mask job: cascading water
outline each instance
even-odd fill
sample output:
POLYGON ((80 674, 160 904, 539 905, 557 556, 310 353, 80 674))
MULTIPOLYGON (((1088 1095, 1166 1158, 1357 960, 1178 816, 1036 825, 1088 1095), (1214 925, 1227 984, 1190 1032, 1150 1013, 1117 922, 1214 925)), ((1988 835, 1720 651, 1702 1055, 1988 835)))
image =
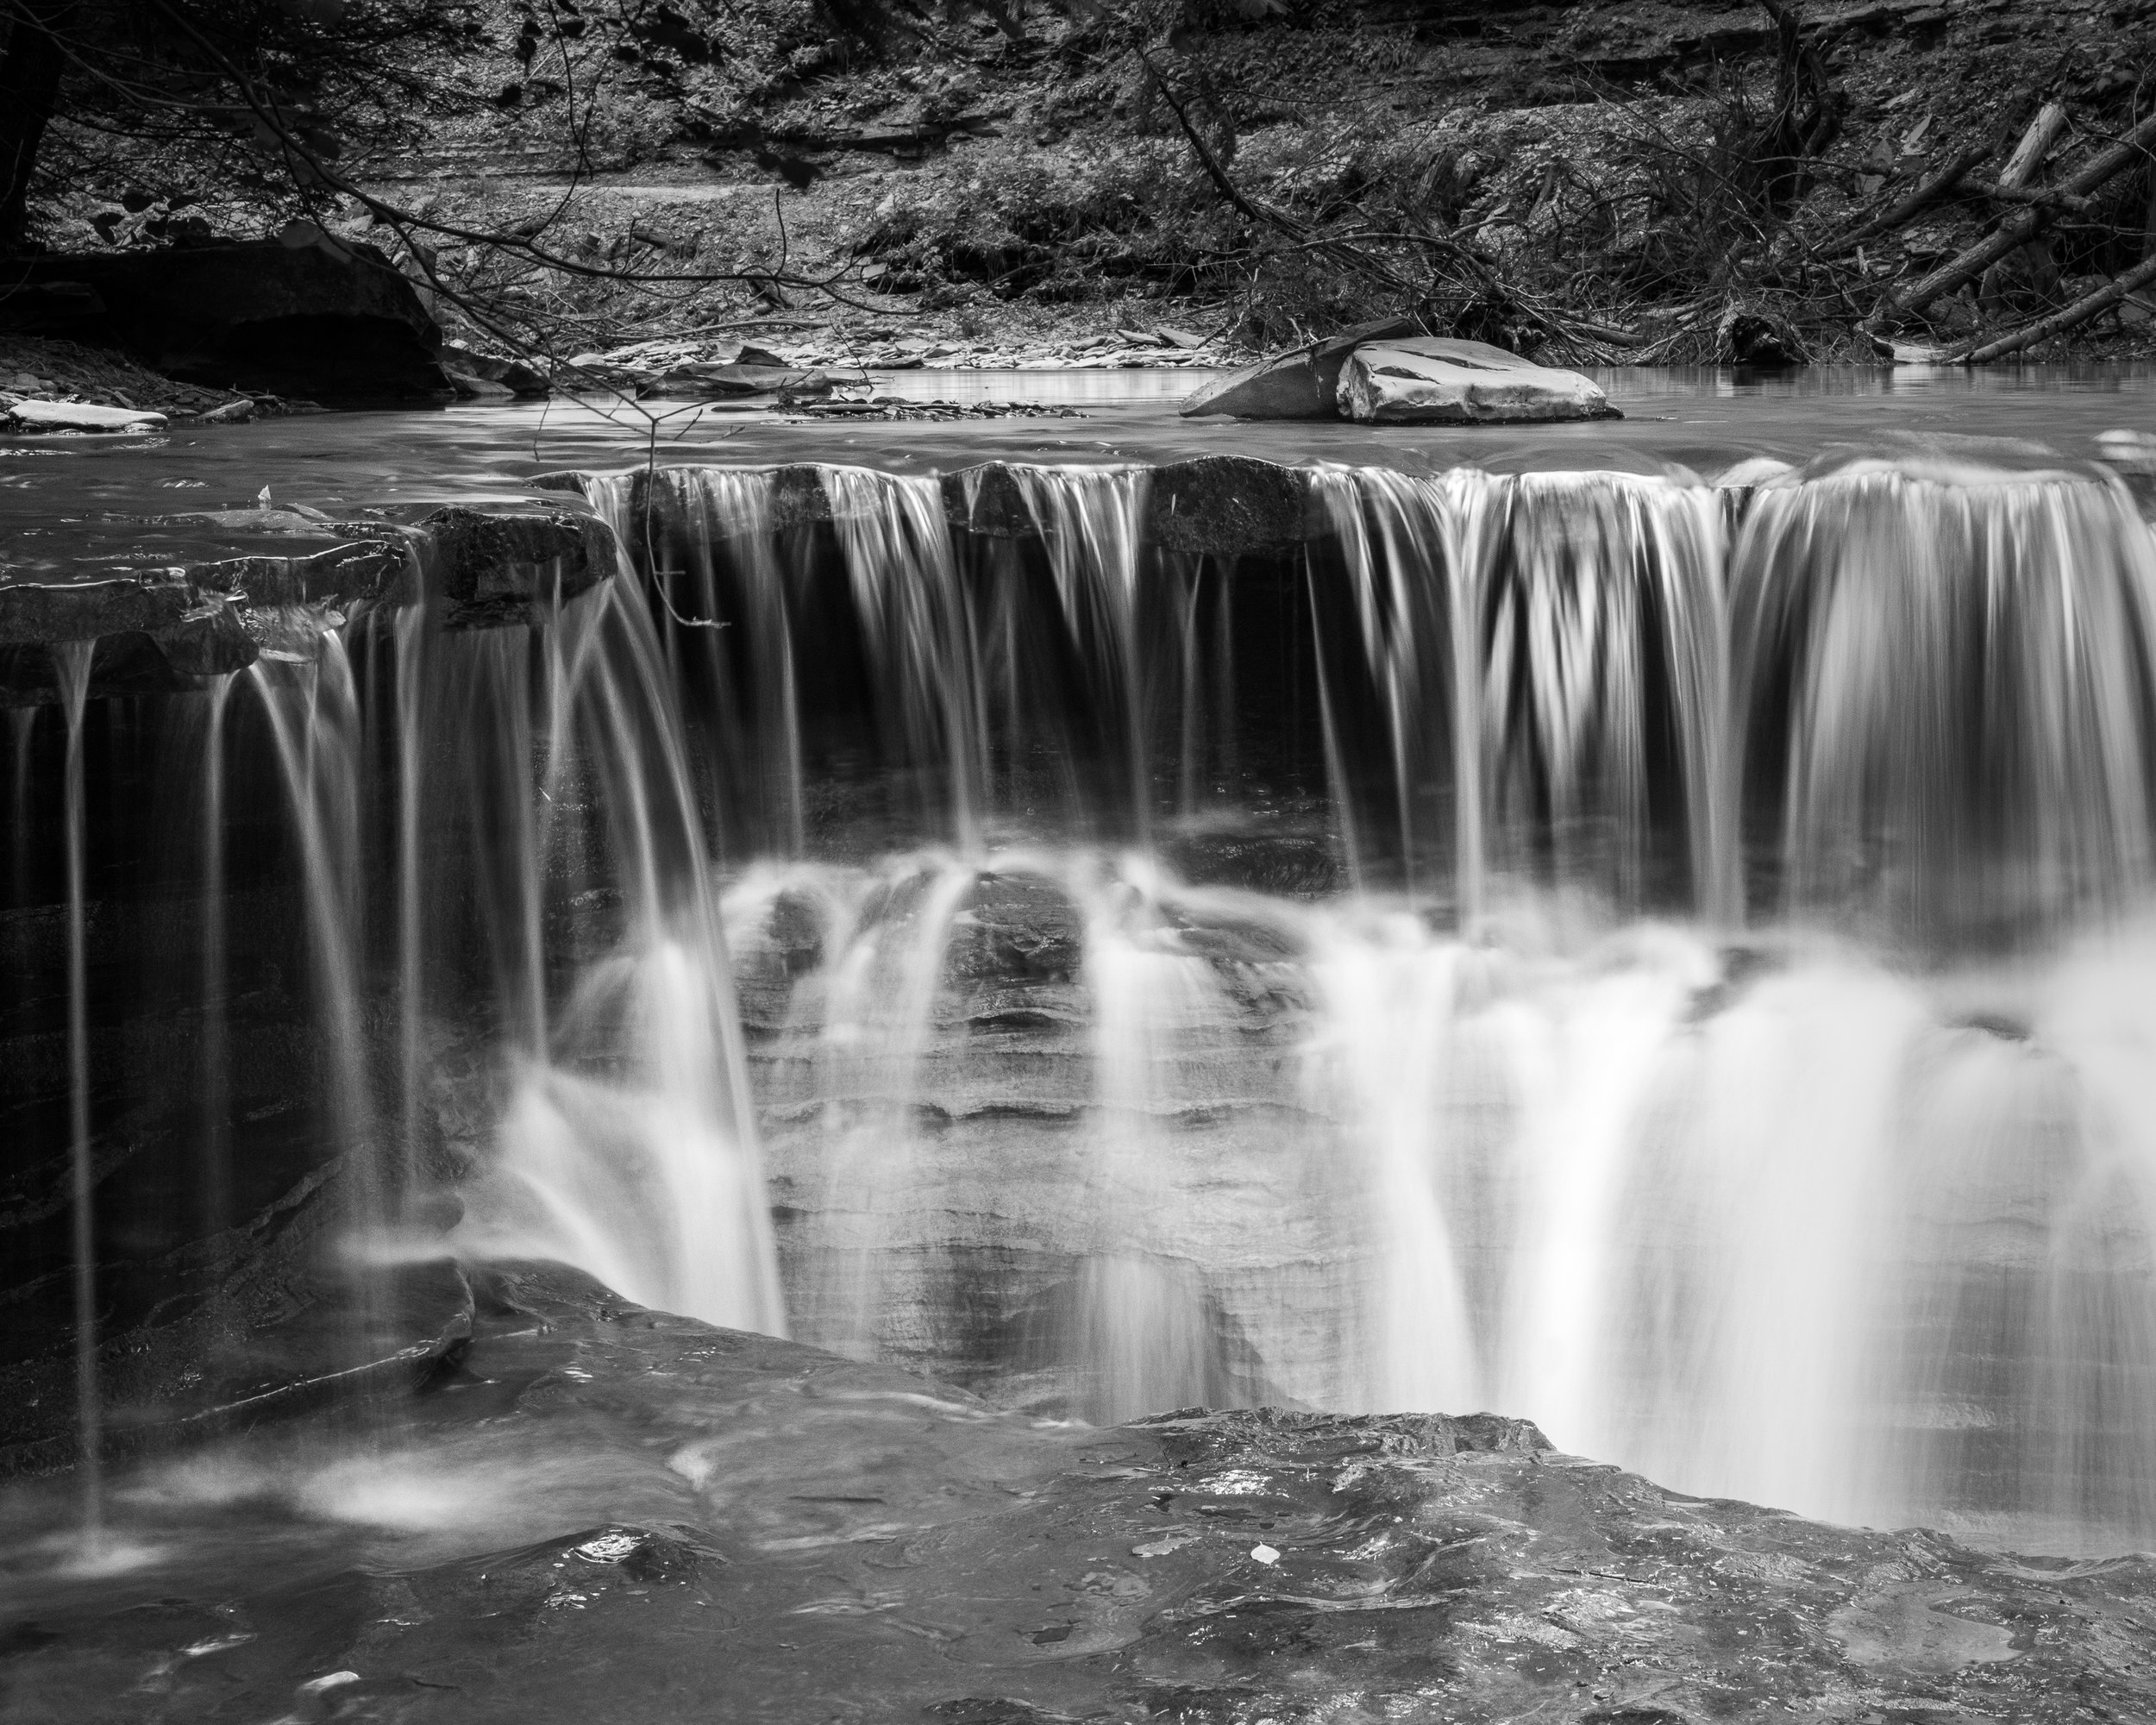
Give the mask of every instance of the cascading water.
POLYGON ((472 702, 459 755, 458 798, 474 807, 474 839, 487 892, 487 940, 513 1061, 510 1094, 460 1237, 468 1248, 497 1255, 554 1257, 585 1268, 633 1299, 720 1322, 783 1334, 786 1319, 777 1283, 707 837, 649 622, 611 587, 578 602, 535 643, 507 636, 446 643, 437 650, 446 683, 472 702), (586 966, 556 1023, 550 1009, 542 925, 550 875, 588 863, 592 851, 609 859, 616 933, 611 950, 586 966), (530 661, 536 647, 547 658, 544 700, 534 700, 530 661), (548 718, 542 758, 535 758, 534 708, 548 718), (492 744, 475 752, 468 739, 484 716, 492 744))
POLYGON ((456 1187, 464 1251, 567 1258, 639 1302, 927 1366, 1038 1409, 1108 1421, 1188 1402, 1266 1400, 1345 1409, 1493 1406, 1670 1484, 1856 1520, 1925 1519, 2071 1548, 2156 1535, 2156 1091, 2142 991, 2156 722, 2156 548, 2128 496, 2102 477, 1908 458, 1704 486, 1678 474, 1309 472, 1302 527, 1215 549, 1162 517, 1184 495, 1138 468, 999 467, 948 481, 835 467, 666 470, 586 480, 634 567, 528 626, 459 631, 424 606, 294 626, 310 647, 242 681, 224 747, 270 743, 296 840, 330 1120, 375 1223, 413 1226, 411 1195, 456 1187))
POLYGON ((2078 475, 1871 460, 1851 462, 1806 483, 1763 487, 1746 520, 1732 580, 1739 656, 1745 680, 1752 787, 1762 836, 1779 831, 1783 900, 1794 910, 1877 906, 1893 928, 2018 931, 2086 906, 2115 913, 2140 897, 2149 874, 2149 721, 2156 681, 2147 649, 2156 632, 2156 548, 2115 485, 2078 475))
MULTIPOLYGON (((796 1320, 813 1339, 910 1358, 1103 1419, 1156 1405, 1258 1395, 1332 1407, 1497 1405, 1672 1483, 1846 1517, 2010 1525, 2070 1544, 2102 1527, 2156 1527, 2139 1451, 2155 1438, 2140 1157, 2120 1127, 2133 1061, 2072 1052, 2035 1007, 2082 974, 2046 934, 2146 899, 2151 537, 2121 492, 2082 473, 2008 474, 1908 461, 1763 478, 1736 492, 1627 474, 1313 474, 1329 538, 1306 555, 1200 568, 1148 545, 1144 479, 1125 470, 987 469, 946 487, 842 469, 657 476, 681 533, 753 574, 692 593, 724 621, 830 610, 826 568, 847 573, 836 637, 860 643, 899 769, 933 781, 910 836, 957 844, 956 856, 755 864, 732 894, 796 1320), (1219 718, 1205 694, 1292 662, 1300 699, 1219 718), (1967 941, 1979 886, 2035 944, 2001 958, 1967 941), (1889 942, 1871 952, 1803 932, 1830 906, 1861 913, 1889 942), (1350 900, 1313 898, 1312 845, 1363 886, 1350 900), (1191 786, 1221 784, 1213 730, 1256 765, 1208 803, 1191 786), (1258 1246, 1229 1220, 1269 1204, 1284 1225, 1258 1246), (1046 738, 1056 756, 1050 796, 1020 767, 1046 738)), ((727 719, 784 733, 698 742, 784 762, 796 807, 845 750, 789 672, 784 708, 735 706, 727 719)))

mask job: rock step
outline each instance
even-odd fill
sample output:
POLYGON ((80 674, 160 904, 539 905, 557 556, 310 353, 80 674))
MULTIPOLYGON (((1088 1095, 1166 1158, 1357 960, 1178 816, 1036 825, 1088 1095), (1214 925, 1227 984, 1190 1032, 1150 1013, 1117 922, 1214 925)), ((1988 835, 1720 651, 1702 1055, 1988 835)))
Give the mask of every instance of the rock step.
POLYGON ((260 657, 304 662, 317 656, 321 631, 342 623, 354 605, 410 605, 424 597, 437 606, 445 629, 500 627, 536 621, 616 571, 618 554, 611 530, 591 514, 560 508, 498 512, 449 505, 404 529, 376 522, 333 522, 283 511, 240 511, 248 519, 212 523, 342 542, 286 555, 257 554, 148 572, 139 577, 61 583, 0 583, 0 706, 34 705, 58 699, 59 681, 51 649, 60 643, 92 641, 91 696, 179 692, 206 677, 245 668, 260 657))
MULTIPOLYGON (((1228 556, 1286 550, 1332 535, 1323 507, 1313 502, 1310 470, 1249 457, 1217 455, 1166 463, 1151 469, 1146 524, 1147 543, 1169 552, 1228 556)), ((1035 537, 1037 529, 1010 464, 997 461, 941 475, 945 514, 954 528, 981 536, 1012 539, 1035 537)), ((832 520, 832 505, 818 465, 793 464, 768 468, 772 484, 759 530, 783 532, 832 520)), ((646 471, 633 478, 629 509, 633 518, 653 508, 661 535, 680 527, 679 503, 667 485, 655 497, 646 471)), ((589 495, 589 474, 568 469, 540 475, 527 482, 540 489, 589 495)), ((691 468, 659 468, 661 476, 694 471, 691 468)))

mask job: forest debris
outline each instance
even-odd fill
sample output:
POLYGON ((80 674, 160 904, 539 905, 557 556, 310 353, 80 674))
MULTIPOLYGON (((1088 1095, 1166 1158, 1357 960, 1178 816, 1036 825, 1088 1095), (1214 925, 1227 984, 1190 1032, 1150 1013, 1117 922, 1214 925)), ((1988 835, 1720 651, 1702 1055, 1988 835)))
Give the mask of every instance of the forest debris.
POLYGON ((2107 310, 2121 304, 2138 290, 2156 281, 2156 256, 2150 256, 2133 270, 2060 310, 2012 332, 1971 349, 1963 357, 1971 364, 1984 363, 2028 348, 2084 324, 2107 310))
POLYGON ((1987 143, 1968 147, 1956 153, 1942 167, 1921 180, 1918 185, 1885 210, 1821 247, 1817 255, 1826 260, 1847 254, 1869 240, 1899 229, 1932 204, 1953 191, 1964 182, 1969 172, 1993 154, 1993 147, 1987 143))
MULTIPOLYGON (((1985 270, 1978 283, 1978 302, 1988 308, 1996 308, 2028 288, 2046 298, 2058 285, 2059 272, 2048 238, 2039 234, 1985 270)), ((1999 176, 1995 190, 2001 198, 2037 204, 2030 187, 2068 122, 2064 104, 2053 101, 2044 104, 2024 133, 1999 176)))
MULTIPOLYGON (((2034 206, 2008 218, 1996 232, 1898 294, 1890 295, 1860 327, 1870 334, 1896 318, 1914 313, 1982 275, 1993 264, 2012 253, 2044 229, 2050 212, 2034 206)), ((2152 114, 2060 184, 2059 191, 2078 197, 2094 191, 2123 171, 2145 160, 2156 140, 2156 114, 2152 114)))

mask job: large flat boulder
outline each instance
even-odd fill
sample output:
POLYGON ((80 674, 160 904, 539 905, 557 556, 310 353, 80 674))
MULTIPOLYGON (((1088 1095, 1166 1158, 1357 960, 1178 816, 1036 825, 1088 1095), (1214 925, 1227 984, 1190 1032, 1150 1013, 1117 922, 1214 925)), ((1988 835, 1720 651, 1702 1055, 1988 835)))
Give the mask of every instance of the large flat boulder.
POLYGON ((454 392, 440 364, 441 331, 411 285, 376 248, 319 236, 299 243, 279 239, 34 258, 15 267, 31 285, 79 284, 78 315, 61 333, 126 350, 158 371, 191 383, 343 405, 449 399, 454 392))
POLYGON ((25 398, 0 405, 0 419, 23 431, 113 432, 139 432, 159 430, 167 425, 166 417, 162 413, 87 403, 25 398))
POLYGON ((1363 423, 1501 423, 1618 417, 1600 386, 1579 373, 1539 366, 1491 344, 1461 339, 1423 336, 1362 343, 1345 360, 1338 375, 1337 400, 1340 415, 1363 423))
POLYGON ((1180 410, 1184 417, 1219 415, 1264 419, 1329 419, 1339 417, 1337 391, 1344 366, 1358 345, 1373 341, 1413 337, 1420 328, 1414 319, 1401 317, 1365 324, 1279 354, 1199 390, 1180 410))

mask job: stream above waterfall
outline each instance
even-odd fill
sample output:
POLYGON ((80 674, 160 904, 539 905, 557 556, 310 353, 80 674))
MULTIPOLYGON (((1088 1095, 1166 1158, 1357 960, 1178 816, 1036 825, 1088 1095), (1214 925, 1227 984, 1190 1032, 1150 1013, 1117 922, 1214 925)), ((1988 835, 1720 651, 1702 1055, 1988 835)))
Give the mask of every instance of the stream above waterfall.
MULTIPOLYGON (((2156 373, 1611 373, 1622 423, 1458 431, 1181 421, 1159 399, 1079 403, 1069 417, 834 424, 650 403, 661 425, 561 405, 310 417, 143 438, 19 440, 0 451, 7 580, 62 582, 277 549, 276 505, 407 525, 439 504, 589 510, 624 551, 618 574, 473 623, 418 588, 310 605, 248 666, 101 696, 87 642, 22 643, 53 674, 9 715, 6 946, 19 1286, 9 1341, 21 1469, 69 1458, 60 1408, 89 1407, 75 1450, 142 1445, 275 1389, 247 1338, 325 1262, 561 1260, 638 1303, 926 1371, 1038 1420, 1109 1424, 1192 1405, 1506 1414, 1672 1488, 1877 1526, 1919 1521, 2023 1550, 2118 1552, 2156 1533, 2156 555, 2137 452, 2156 424, 2156 373), (192 1376, 159 1364, 171 1324, 191 1325, 192 1376)), ((360 1302, 346 1352, 389 1346, 360 1302)))
POLYGON ((671 400, 597 410, 567 402, 467 405, 433 412, 352 412, 132 437, 20 438, 0 443, 0 566, 38 580, 173 559, 186 548, 229 539, 151 526, 143 518, 250 503, 266 486, 276 499, 336 512, 367 507, 416 514, 436 505, 530 498, 529 477, 543 470, 619 466, 651 450, 661 461, 749 463, 824 459, 914 473, 999 460, 1061 465, 1108 460, 1152 462, 1229 451, 1289 463, 1319 459, 1426 472, 1467 463, 1498 470, 1685 467, 1709 477, 1749 455, 1801 461, 1828 445, 1905 434, 2028 440, 2070 456, 2087 456, 2103 430, 2148 428, 2156 396, 2156 366, 2033 366, 2006 372, 1940 367, 1814 368, 1779 374, 1637 367, 1596 373, 1625 420, 1525 428, 1408 428, 1181 419, 1156 391, 1163 376, 1195 389, 1205 373, 912 372, 869 374, 876 387, 913 399, 1060 401, 1070 396, 1072 417, 831 423, 671 400))

